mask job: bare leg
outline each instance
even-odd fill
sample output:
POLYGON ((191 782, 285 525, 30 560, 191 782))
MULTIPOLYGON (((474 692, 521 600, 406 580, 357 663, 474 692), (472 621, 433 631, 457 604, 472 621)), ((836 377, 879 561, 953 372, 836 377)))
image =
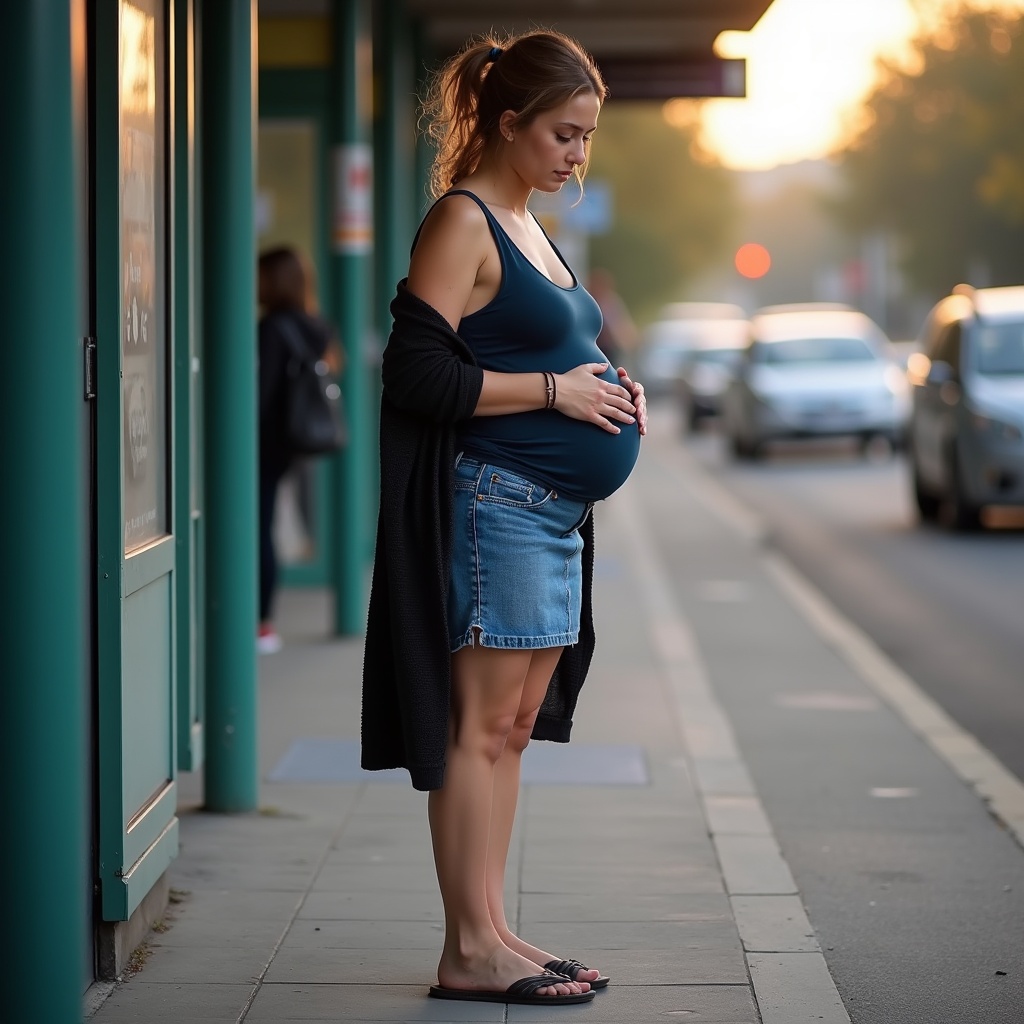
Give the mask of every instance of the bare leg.
MULTIPOLYGON (((532 652, 497 650, 475 646, 461 649, 452 658, 452 709, 444 786, 429 795, 428 808, 435 862, 445 913, 445 942, 438 969, 438 984, 448 988, 503 990, 517 980, 540 973, 540 966, 505 946, 488 913, 486 880, 488 836, 492 814, 495 768, 517 716, 532 652)), ((582 987, 567 981, 539 990, 538 995, 579 993, 582 987)))
MULTIPOLYGON (((512 932, 507 923, 503 906, 505 872, 519 793, 522 755, 529 741, 536 718, 552 674, 563 648, 545 648, 533 651, 516 718, 494 772, 494 792, 487 860, 487 899, 490 916, 498 935, 510 949, 541 965, 562 957, 554 956, 522 940, 512 932)), ((590 983, 601 975, 598 970, 578 973, 577 981, 590 983)))

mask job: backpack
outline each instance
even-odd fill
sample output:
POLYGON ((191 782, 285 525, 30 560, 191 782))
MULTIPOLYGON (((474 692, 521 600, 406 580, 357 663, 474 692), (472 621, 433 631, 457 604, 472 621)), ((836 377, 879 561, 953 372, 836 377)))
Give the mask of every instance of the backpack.
POLYGON ((342 396, 340 386, 332 379, 325 362, 315 357, 308 343, 293 321, 286 317, 281 317, 279 323, 289 351, 285 367, 284 392, 284 410, 285 443, 295 455, 320 455, 335 452, 346 444, 348 437, 342 409, 342 396))

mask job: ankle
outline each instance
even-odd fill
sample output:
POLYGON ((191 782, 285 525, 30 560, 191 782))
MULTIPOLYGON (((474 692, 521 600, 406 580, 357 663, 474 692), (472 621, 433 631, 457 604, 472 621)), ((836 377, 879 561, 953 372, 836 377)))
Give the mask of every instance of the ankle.
POLYGON ((447 929, 445 938, 443 958, 453 963, 457 963, 464 966, 488 959, 504 945, 502 938, 493 928, 467 928, 447 929))

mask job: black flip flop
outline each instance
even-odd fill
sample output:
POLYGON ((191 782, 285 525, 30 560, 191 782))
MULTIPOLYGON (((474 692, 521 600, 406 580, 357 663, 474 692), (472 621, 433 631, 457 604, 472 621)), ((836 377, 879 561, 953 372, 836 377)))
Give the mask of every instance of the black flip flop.
MULTIPOLYGON (((544 965, 545 969, 554 973, 562 975, 575 982, 580 971, 591 970, 578 960, 573 959, 569 960, 553 960, 544 965)), ((592 990, 605 988, 609 984, 610 978, 602 975, 598 979, 588 982, 592 990)))
POLYGON ((593 991, 576 994, 545 996, 536 994, 538 990, 561 982, 565 978, 549 973, 528 977, 516 981, 503 992, 494 990, 472 990, 454 989, 441 986, 431 986, 428 993, 432 997, 452 1000, 531 1005, 562 1005, 588 1002, 594 998, 593 991))

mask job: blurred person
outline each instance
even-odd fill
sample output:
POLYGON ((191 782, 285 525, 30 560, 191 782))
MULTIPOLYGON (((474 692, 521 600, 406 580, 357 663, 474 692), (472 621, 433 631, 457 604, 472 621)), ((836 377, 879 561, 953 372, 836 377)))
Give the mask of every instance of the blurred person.
POLYGON ((382 358, 381 495, 363 674, 362 764, 367 770, 406 767, 415 789, 429 791, 428 816, 445 917, 445 936, 432 997, 507 1003, 561 1004, 587 1001, 609 980, 575 960, 562 960, 512 933, 503 908, 505 869, 519 791, 521 756, 531 737, 566 742, 595 643, 590 593, 594 559, 592 506, 622 486, 635 463, 648 419, 643 387, 610 366, 596 345, 602 314, 526 206, 533 190, 555 194, 570 177, 580 182, 606 89, 593 60, 576 42, 556 32, 533 31, 501 41, 490 35, 473 39, 435 75, 424 109, 428 135, 438 143, 431 179, 435 201, 416 234, 409 272, 392 304, 393 328, 382 358))
POLYGON ((598 347, 612 365, 617 367, 636 352, 638 334, 636 326, 625 303, 618 292, 614 277, 610 271, 602 267, 594 267, 588 276, 587 289, 600 307, 603 320, 602 327, 597 339, 598 347))
POLYGON ((278 561, 273 538, 274 512, 281 480, 290 469, 299 471, 298 485, 300 512, 302 508, 303 472, 308 486, 309 458, 296 458, 286 439, 285 375, 292 351, 291 339, 297 334, 315 358, 325 360, 333 374, 340 375, 343 368, 343 356, 333 328, 317 313, 311 267, 294 247, 280 246, 263 251, 258 258, 258 299, 261 309, 258 329, 259 511, 259 619, 257 629, 257 645, 261 653, 271 653, 280 649, 282 641, 272 622, 272 606, 278 575, 278 561))

